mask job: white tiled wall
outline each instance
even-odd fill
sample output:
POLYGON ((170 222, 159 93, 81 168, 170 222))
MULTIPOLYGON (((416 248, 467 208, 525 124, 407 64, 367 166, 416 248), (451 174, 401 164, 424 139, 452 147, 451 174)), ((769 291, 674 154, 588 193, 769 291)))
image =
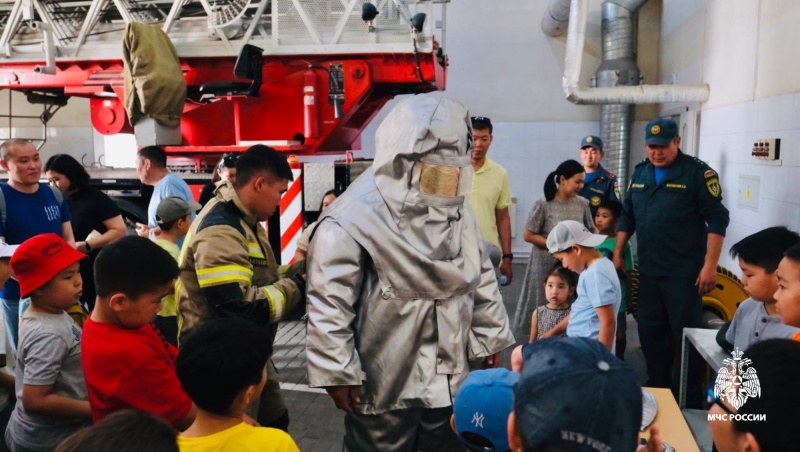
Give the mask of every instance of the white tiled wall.
POLYGON ((728 229, 720 264, 735 270, 739 267, 728 255, 730 246, 748 235, 770 226, 783 225, 795 230, 800 230, 800 203, 795 182, 800 176, 800 153, 796 150, 800 143, 800 93, 774 97, 701 111, 699 156, 720 173, 725 205, 730 209, 731 222, 728 229), (757 138, 780 138, 782 166, 771 166, 757 163, 750 155, 752 144, 757 138), (760 177, 760 190, 758 212, 737 207, 739 175, 752 175, 760 177))

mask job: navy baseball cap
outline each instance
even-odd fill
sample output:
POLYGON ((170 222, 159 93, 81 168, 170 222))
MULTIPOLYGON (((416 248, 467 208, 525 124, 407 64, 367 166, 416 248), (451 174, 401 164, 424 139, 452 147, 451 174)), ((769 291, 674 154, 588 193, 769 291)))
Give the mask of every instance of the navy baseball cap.
POLYGON ((646 126, 646 136, 645 145, 654 145, 667 146, 673 139, 679 135, 678 130, 678 125, 672 119, 663 119, 659 118, 651 121, 646 126))
POLYGON ((502 368, 497 369, 477 370, 470 373, 456 394, 453 406, 455 430, 460 440, 470 449, 476 451, 495 451, 504 452, 509 450, 507 427, 507 421, 513 407, 513 389, 519 378, 519 374, 502 368), (474 434, 486 440, 489 444, 475 441, 474 434))
POLYGON ((603 152, 603 144, 602 140, 598 137, 593 135, 588 136, 584 137, 581 143, 581 149, 587 146, 593 147, 603 152))
POLYGON ((524 369, 514 391, 514 410, 518 429, 528 447, 537 450, 552 447, 575 451, 633 451, 637 449, 643 409, 642 392, 635 373, 628 364, 618 359, 599 341, 587 338, 569 337, 536 341, 523 347, 524 369))

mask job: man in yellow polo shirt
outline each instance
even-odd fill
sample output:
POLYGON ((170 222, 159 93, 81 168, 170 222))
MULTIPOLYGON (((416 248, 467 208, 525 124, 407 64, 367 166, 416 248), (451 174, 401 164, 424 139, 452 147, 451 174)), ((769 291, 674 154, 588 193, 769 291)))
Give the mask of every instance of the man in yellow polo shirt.
POLYGON ((482 235, 494 264, 499 267, 501 274, 505 277, 505 281, 501 280, 501 284, 506 285, 510 284, 513 276, 512 267, 513 254, 511 252, 511 223, 508 208, 511 204, 511 197, 507 173, 503 167, 486 157, 493 139, 493 128, 490 118, 478 116, 472 117, 473 137, 473 146, 471 161, 475 172, 472 182, 470 198, 470 204, 475 213, 478 220, 482 235), (502 253, 501 261, 497 258, 502 253))

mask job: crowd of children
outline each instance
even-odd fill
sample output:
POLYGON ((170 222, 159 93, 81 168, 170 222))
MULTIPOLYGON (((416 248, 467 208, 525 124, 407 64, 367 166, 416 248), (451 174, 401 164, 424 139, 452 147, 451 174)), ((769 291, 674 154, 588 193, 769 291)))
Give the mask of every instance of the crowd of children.
MULTIPOLYGON (((208 322, 184 340, 181 354, 154 324, 166 295, 173 292, 178 272, 176 259, 160 245, 142 237, 125 237, 107 245, 97 257, 94 273, 98 300, 82 330, 65 311, 80 300, 82 284, 78 263, 85 257, 55 234, 42 234, 26 241, 15 250, 0 246, 0 252, 13 253, 9 269, 19 281, 22 294, 31 298, 31 305, 21 317, 20 339, 16 362, 16 404, 6 429, 6 444, 11 451, 68 451, 101 450, 134 450, 116 437, 122 428, 148 425, 149 431, 140 438, 132 434, 126 437, 131 444, 152 445, 148 450, 204 451, 209 450, 252 450, 297 451, 297 446, 284 431, 258 427, 243 411, 258 398, 266 381, 266 364, 272 349, 255 324, 225 318, 208 322)), ((173 213, 182 211, 174 225, 185 220, 192 206, 167 199, 173 213)), ((0 258, 0 273, 8 274, 6 260, 0 258)))
MULTIPOLYGON (((35 236, 18 246, 0 245, 0 284, 13 274, 30 305, 20 318, 19 341, 15 358, 4 331, 0 331, 0 365, 0 422, 6 423, 4 451, 212 451, 298 451, 293 439, 282 430, 260 427, 245 412, 260 397, 267 379, 267 362, 273 350, 263 331, 250 322, 223 318, 204 323, 178 344, 178 319, 173 287, 178 274, 178 241, 190 230, 191 214, 201 206, 170 196, 158 205, 157 218, 161 233, 157 241, 128 236, 105 246, 95 260, 96 305, 81 328, 66 311, 79 302, 83 286, 78 264, 86 257, 54 233, 35 236)), ((638 439, 642 415, 642 392, 634 372, 622 359, 625 349, 626 277, 616 271, 609 258, 620 209, 618 202, 603 202, 596 211, 595 233, 576 221, 562 221, 547 235, 547 248, 558 261, 542 288, 548 303, 533 311, 529 343, 513 350, 511 369, 474 370, 455 394, 451 427, 469 450, 587 450, 656 451, 665 448, 656 428, 645 445, 638 439)), ((718 450, 790 450, 787 432, 800 394, 793 383, 794 369, 800 362, 800 235, 784 227, 770 227, 745 238, 731 247, 731 256, 738 259, 744 286, 751 297, 740 305, 732 322, 720 331, 717 342, 728 351, 739 349, 758 366, 762 395, 737 410, 721 398, 713 401, 711 413, 766 413, 770 422, 709 421, 718 450)), ((626 249, 626 269, 633 269, 632 253, 626 249)))

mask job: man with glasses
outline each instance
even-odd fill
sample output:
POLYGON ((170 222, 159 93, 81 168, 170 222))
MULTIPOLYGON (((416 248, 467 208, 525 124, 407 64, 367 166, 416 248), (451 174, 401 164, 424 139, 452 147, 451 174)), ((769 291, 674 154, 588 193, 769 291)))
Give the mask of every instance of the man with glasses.
POLYGON ((581 143, 580 158, 585 170, 584 187, 580 190, 579 195, 589 201, 593 219, 597 212, 598 207, 606 200, 620 201, 619 189, 616 175, 606 170, 600 163, 604 156, 603 143, 599 137, 592 135, 584 137, 581 143))
POLYGON ((506 170, 501 166, 487 157, 493 138, 493 126, 489 118, 481 116, 471 117, 473 143, 471 161, 474 171, 469 199, 471 207, 475 213, 492 262, 502 273, 501 284, 506 285, 511 283, 513 276, 512 266, 513 256, 511 249, 511 222, 508 208, 511 204, 511 197, 508 178, 506 170))
MULTIPOLYGON (((655 119, 646 126, 646 149, 648 158, 636 166, 629 183, 618 228, 613 264, 619 269, 624 269, 623 250, 630 237, 637 232, 639 268, 638 331, 647 367, 648 381, 645 386, 671 388, 677 394, 677 357, 684 328, 700 328, 702 320, 702 295, 712 290, 716 280, 716 269, 730 215, 723 204, 718 174, 702 161, 681 152, 677 123, 668 119, 655 119)), ((699 355, 691 354, 689 375, 692 385, 701 383, 703 367, 699 355)), ((699 387, 689 392, 689 404, 698 406, 702 395, 699 387)))

